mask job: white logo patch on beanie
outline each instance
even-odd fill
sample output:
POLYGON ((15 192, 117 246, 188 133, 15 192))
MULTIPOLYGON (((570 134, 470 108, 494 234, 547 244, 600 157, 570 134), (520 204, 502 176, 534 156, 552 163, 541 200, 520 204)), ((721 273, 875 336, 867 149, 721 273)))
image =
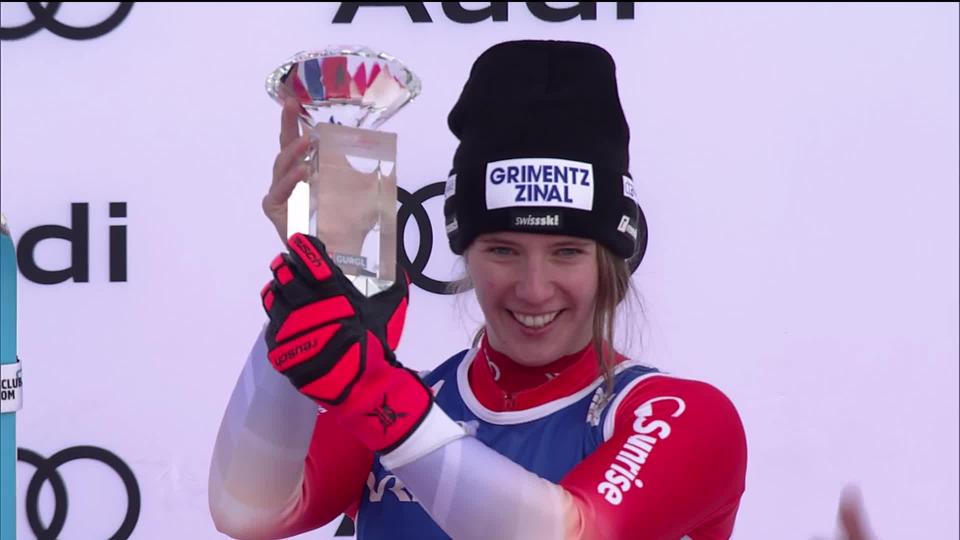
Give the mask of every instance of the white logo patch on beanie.
POLYGON ((623 174, 622 178, 623 186, 623 190, 624 196, 632 200, 639 205, 639 198, 635 188, 633 180, 629 177, 623 174))
POLYGON ((565 207, 591 211, 593 206, 594 180, 592 164, 556 158, 518 158, 487 163, 486 172, 486 209, 532 206, 565 207))
POLYGON ((638 234, 638 229, 632 224, 630 219, 628 215, 623 215, 619 224, 617 228, 618 231, 630 235, 636 242, 638 234))

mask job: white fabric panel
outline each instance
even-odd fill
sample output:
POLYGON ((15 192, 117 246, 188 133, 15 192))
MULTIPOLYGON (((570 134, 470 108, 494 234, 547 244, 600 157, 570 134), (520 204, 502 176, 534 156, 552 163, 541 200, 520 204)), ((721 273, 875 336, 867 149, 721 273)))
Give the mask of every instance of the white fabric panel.
POLYGON ((250 538, 262 531, 274 531, 300 500, 304 460, 311 438, 317 413, 317 405, 297 391, 289 381, 270 366, 266 358, 266 346, 262 332, 250 353, 225 411, 214 449, 208 483, 211 515, 224 531, 241 531, 250 538))
POLYGON ((574 517, 572 498, 559 486, 541 478, 494 451, 473 437, 464 437, 456 440, 409 464, 391 470, 417 498, 423 507, 446 533, 457 540, 482 540, 490 538, 522 538, 534 540, 565 540, 565 520, 574 517))

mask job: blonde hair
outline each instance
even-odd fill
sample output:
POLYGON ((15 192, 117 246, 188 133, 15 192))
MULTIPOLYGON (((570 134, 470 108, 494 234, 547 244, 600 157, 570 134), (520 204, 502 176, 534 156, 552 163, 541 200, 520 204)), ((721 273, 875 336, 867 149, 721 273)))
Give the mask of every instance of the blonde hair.
POLYGON ((594 348, 603 377, 608 396, 613 394, 617 350, 615 350, 614 338, 617 309, 631 291, 631 274, 626 260, 616 256, 604 246, 597 243, 598 286, 592 328, 594 348))
MULTIPOLYGON (((602 244, 596 243, 596 260, 598 269, 596 302, 592 324, 592 340, 599 367, 603 377, 607 397, 613 393, 617 351, 615 350, 614 339, 617 310, 629 294, 633 297, 642 313, 642 304, 631 284, 631 274, 627 261, 617 256, 602 244)), ((464 277, 451 283, 448 288, 449 293, 459 294, 473 290, 473 282, 465 271, 464 277)), ((484 330, 482 326, 474 335, 472 347, 479 346, 484 330)))

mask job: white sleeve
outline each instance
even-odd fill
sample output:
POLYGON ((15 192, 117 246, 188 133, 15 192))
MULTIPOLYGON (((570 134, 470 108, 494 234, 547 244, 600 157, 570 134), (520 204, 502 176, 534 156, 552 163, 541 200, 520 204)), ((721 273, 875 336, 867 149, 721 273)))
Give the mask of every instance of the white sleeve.
POLYGON ((249 355, 228 403, 217 437, 211 463, 208 486, 210 512, 218 530, 237 538, 262 538, 281 528, 300 501, 304 469, 304 459, 308 451, 317 415, 317 405, 297 391, 284 376, 278 373, 268 364, 264 333, 261 332, 249 355))
MULTIPOLYGON (((561 487, 532 473, 470 436, 450 437, 448 432, 430 426, 431 422, 425 422, 411 438, 431 439, 440 445, 420 444, 434 449, 422 455, 392 455, 405 453, 403 447, 382 457, 381 461, 416 497, 438 526, 456 540, 483 540, 492 538, 542 540, 561 540, 580 528, 578 514, 571 495, 561 487)), ((434 407, 431 414, 439 409, 434 407)))

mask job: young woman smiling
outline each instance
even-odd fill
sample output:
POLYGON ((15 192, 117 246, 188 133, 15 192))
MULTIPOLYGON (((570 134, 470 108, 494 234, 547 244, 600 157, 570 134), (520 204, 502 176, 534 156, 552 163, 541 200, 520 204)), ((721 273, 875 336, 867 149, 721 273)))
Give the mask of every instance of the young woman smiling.
MULTIPOLYGON (((271 265, 275 277, 261 293, 270 321, 249 359, 229 405, 217 442, 210 477, 211 510, 219 530, 238 538, 279 538, 314 529, 346 512, 357 517, 358 538, 465 539, 717 539, 730 537, 744 487, 747 451, 742 423, 730 399, 710 384, 667 375, 630 360, 614 350, 613 329, 617 309, 628 295, 631 271, 643 256, 647 231, 628 170, 629 130, 619 101, 613 59, 598 46, 571 42, 525 41, 497 44, 478 58, 448 124, 460 142, 446 190, 444 211, 451 250, 462 256, 486 323, 476 346, 453 356, 422 377, 404 368, 394 356, 408 306, 405 281, 369 299, 356 292, 330 258, 321 239, 295 234, 271 265)), ((308 143, 297 137, 295 102, 285 108, 277 167, 263 208, 282 232, 283 204, 302 173, 297 167, 308 143)))

